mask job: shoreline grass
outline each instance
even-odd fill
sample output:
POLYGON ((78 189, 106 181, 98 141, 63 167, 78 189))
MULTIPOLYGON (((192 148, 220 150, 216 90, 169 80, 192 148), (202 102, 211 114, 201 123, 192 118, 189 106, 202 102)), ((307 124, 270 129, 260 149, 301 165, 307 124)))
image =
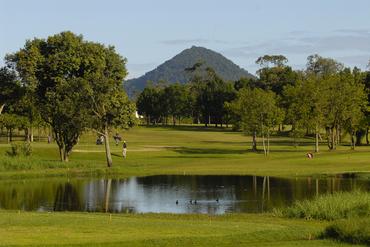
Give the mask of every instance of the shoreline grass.
POLYGON ((337 240, 353 244, 364 244, 370 247, 370 217, 366 218, 355 218, 344 220, 338 220, 326 227, 323 233, 319 238, 324 238, 337 240))
POLYGON ((280 215, 290 218, 298 218, 322 220, 326 220, 330 221, 334 220, 343 219, 363 217, 370 217, 370 192, 361 191, 357 190, 358 191, 346 192, 336 192, 332 194, 328 194, 320 195, 312 200, 296 201, 292 206, 282 210, 280 215))
POLYGON ((370 245, 370 192, 354 191, 352 192, 337 192, 333 194, 322 195, 312 200, 299 201, 295 202, 292 206, 282 210, 275 210, 275 215, 290 218, 299 218, 309 220, 317 220, 331 222, 318 237, 322 239, 332 239, 336 241, 346 242, 352 244, 361 244, 370 245))

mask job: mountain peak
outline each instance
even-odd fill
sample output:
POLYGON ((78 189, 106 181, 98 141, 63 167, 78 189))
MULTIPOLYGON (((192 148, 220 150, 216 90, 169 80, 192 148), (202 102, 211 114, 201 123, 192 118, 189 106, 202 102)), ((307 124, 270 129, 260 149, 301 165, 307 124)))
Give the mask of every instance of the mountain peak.
POLYGON ((148 81, 157 82, 162 80, 171 83, 175 83, 177 82, 184 83, 190 80, 190 74, 185 72, 185 69, 190 67, 200 61, 203 63, 204 67, 212 67, 218 75, 223 79, 229 81, 235 81, 243 77, 254 77, 248 71, 244 70, 222 55, 221 54, 207 48, 193 45, 189 48, 184 50, 169 60, 160 65, 153 70, 138 78, 129 80, 125 82, 125 87, 128 94, 132 96, 135 92, 139 92, 143 90, 147 84, 148 81))

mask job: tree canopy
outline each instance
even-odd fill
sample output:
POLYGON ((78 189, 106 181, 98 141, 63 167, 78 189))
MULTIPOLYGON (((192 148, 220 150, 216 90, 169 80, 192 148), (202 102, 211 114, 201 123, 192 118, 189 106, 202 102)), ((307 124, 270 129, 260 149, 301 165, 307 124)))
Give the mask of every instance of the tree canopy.
MULTIPOLYGON (((134 124, 133 116, 135 111, 124 92, 121 84, 127 73, 125 67, 126 60, 116 53, 113 47, 107 47, 97 43, 85 41, 81 35, 76 35, 71 32, 63 32, 44 39, 35 39, 26 42, 25 47, 13 54, 7 56, 7 63, 17 70, 23 83, 35 97, 42 119, 52 127, 55 139, 58 145, 62 161, 67 161, 74 145, 78 142, 80 135, 87 129, 104 130, 103 134, 107 140, 109 126, 120 126, 129 127, 134 124)), ((111 164, 109 145, 106 154, 109 167, 111 164)))

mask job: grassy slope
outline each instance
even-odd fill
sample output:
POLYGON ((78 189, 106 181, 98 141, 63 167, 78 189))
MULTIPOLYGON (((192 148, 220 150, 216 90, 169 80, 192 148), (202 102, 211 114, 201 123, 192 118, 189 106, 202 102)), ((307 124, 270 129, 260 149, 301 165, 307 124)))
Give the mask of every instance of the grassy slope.
POLYGON ((57 175, 70 173, 88 175, 99 173, 104 174, 108 173, 119 176, 166 174, 245 174, 280 176, 295 176, 331 174, 349 172, 370 172, 370 147, 358 147, 354 152, 347 146, 342 146, 332 152, 327 151, 325 145, 320 146, 322 151, 312 160, 306 158, 305 153, 312 150, 312 139, 301 139, 298 148, 292 147, 292 139, 285 137, 276 137, 272 139, 270 156, 266 158, 261 154, 252 153, 247 151, 250 146, 250 138, 239 133, 226 131, 210 131, 205 129, 188 127, 176 128, 155 128, 138 127, 123 133, 123 137, 128 143, 128 157, 125 161, 121 156, 121 146, 116 146, 112 143, 114 167, 108 171, 105 167, 104 147, 95 145, 95 136, 91 134, 82 137, 80 144, 76 146, 70 164, 60 164, 56 144, 34 143, 34 155, 30 158, 7 158, 4 151, 10 147, 6 144, 0 144, 0 176, 9 177, 51 175, 57 175))
POLYGON ((323 230, 327 223, 289 219, 278 218, 267 215, 252 215, 244 214, 220 216, 194 215, 175 215, 159 214, 129 215, 115 214, 110 217, 108 214, 72 213, 33 213, 0 211, 0 246, 54 246, 58 245, 89 246, 212 246, 338 246, 345 246, 336 242, 313 239, 323 230))

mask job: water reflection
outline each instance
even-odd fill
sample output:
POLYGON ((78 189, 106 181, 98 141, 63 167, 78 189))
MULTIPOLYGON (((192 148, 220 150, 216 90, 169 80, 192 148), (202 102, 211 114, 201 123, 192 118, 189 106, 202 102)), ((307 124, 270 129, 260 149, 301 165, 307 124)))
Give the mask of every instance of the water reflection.
POLYGON ((348 191, 356 189, 362 189, 370 191, 370 181, 366 179, 358 179, 351 177, 336 177, 324 179, 303 178, 297 179, 284 179, 271 177, 243 176, 153 176, 149 177, 134 177, 127 179, 61 179, 31 180, 4 182, 0 182, 0 208, 7 209, 13 209, 47 211, 82 211, 115 212, 138 212, 197 213, 220 214, 231 212, 263 212, 276 207, 281 207, 289 205, 295 200, 300 200, 313 197, 323 193, 332 193, 336 191, 348 191))

